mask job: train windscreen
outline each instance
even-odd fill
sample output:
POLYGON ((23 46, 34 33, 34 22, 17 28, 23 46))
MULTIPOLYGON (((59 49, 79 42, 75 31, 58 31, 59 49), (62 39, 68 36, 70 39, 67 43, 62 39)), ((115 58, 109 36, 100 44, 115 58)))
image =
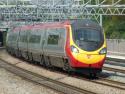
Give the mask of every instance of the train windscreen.
POLYGON ((104 37, 102 32, 100 29, 100 31, 95 29, 87 28, 78 28, 80 29, 74 30, 74 39, 76 44, 82 49, 86 51, 94 51, 101 47, 104 41, 104 37))

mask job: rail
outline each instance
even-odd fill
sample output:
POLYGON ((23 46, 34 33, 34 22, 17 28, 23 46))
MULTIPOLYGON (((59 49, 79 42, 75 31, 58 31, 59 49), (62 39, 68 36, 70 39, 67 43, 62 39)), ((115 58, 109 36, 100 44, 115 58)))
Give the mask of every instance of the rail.
POLYGON ((2 67, 11 72, 30 81, 33 82, 40 84, 55 90, 61 92, 65 94, 95 94, 97 93, 88 90, 79 88, 71 85, 67 84, 51 79, 37 74, 23 69, 8 63, 9 62, 3 61, 5 60, 0 59, 0 67, 2 67))

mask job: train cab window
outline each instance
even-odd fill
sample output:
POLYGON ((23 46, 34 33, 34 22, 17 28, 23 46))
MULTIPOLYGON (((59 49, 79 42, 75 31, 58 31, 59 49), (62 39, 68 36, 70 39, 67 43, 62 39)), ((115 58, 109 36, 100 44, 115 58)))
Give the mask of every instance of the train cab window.
POLYGON ((41 37, 41 35, 31 35, 29 39, 29 42, 32 43, 40 43, 41 37))
POLYGON ((48 38, 48 42, 47 43, 51 45, 58 45, 59 37, 59 35, 49 35, 48 38))
POLYGON ((78 46, 82 49, 86 51, 94 51, 101 47, 103 43, 104 39, 103 34, 101 30, 98 30, 90 28, 80 28, 78 29, 73 31, 74 35, 74 40, 78 46))

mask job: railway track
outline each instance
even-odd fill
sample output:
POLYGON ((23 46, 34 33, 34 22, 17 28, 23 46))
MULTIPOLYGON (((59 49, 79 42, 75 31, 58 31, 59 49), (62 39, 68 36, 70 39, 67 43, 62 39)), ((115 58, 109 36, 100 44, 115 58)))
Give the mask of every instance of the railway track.
POLYGON ((115 88, 119 88, 120 89, 125 90, 125 83, 120 82, 116 81, 106 78, 99 77, 99 80, 96 80, 97 83, 103 83, 105 86, 105 84, 111 86, 115 88))
POLYGON ((105 64, 107 64, 112 65, 125 67, 125 60, 116 59, 112 60, 111 58, 111 60, 107 59, 105 62, 105 64))
MULTIPOLYGON (((44 77, 40 75, 34 73, 18 67, 14 65, 10 64, 9 63, 5 61, 0 59, 1 62, 2 60, 2 63, 0 63, 0 66, 11 72, 24 78, 36 83, 43 85, 58 91, 66 94, 95 94, 97 93, 93 92, 79 88, 72 86, 68 84, 65 84, 55 80, 49 79, 51 78, 44 77)), ((81 76, 82 77, 77 77, 79 76, 75 77, 86 81, 88 81, 93 83, 100 84, 106 86, 112 87, 115 88, 122 90, 125 90, 125 83, 123 83, 116 81, 111 80, 106 78, 100 77, 99 78, 94 80, 90 80, 81 76)))
POLYGON ((107 78, 99 77, 96 79, 90 80, 86 78, 81 77, 77 77, 77 78, 87 81, 94 83, 99 84, 106 86, 112 87, 115 88, 122 90, 125 90, 125 83, 124 83, 117 81, 112 80, 107 78))
MULTIPOLYGON (((24 69, 18 67, 14 65, 10 64, 2 59, 3 63, 2 61, 2 65, 0 62, 0 66, 11 72, 16 74, 24 78, 36 83, 41 84, 48 87, 61 92, 67 94, 85 94, 83 93, 88 94, 95 94, 95 92, 88 91, 83 89, 79 88, 66 84, 62 83, 58 81, 53 80, 49 78, 44 77, 40 75, 33 73, 24 69)), ((111 87, 123 90, 125 90, 125 83, 120 82, 108 79, 109 78, 99 77, 97 78, 99 79, 91 80, 87 79, 82 76, 79 77, 80 76, 74 77, 77 78, 87 81, 92 82, 97 84, 101 84, 102 85, 111 87)), ((123 73, 125 74, 125 70, 123 70, 107 67, 102 68, 105 70, 118 72, 123 73)), ((1 58, 0 60, 1 62, 1 58)))
POLYGON ((0 59, 0 67, 1 67, 19 76, 32 82, 34 82, 38 84, 40 84, 55 90, 62 93, 67 94, 95 94, 97 93, 88 90, 79 88, 71 85, 67 84, 51 79, 37 74, 23 69, 16 66, 8 63, 8 62, 5 61, 0 59))
POLYGON ((114 63, 116 62, 123 63, 125 62, 125 59, 113 58, 111 58, 107 57, 105 62, 109 62, 114 63))
MULTIPOLYGON (((77 76, 75 75, 74 74, 75 78, 79 78, 83 80, 84 80, 98 84, 99 84, 111 87, 117 88, 123 90, 125 90, 125 83, 117 81, 112 80, 107 78, 102 77, 104 76, 99 76, 97 80, 95 78, 95 81, 92 77, 93 80, 90 80, 87 76, 87 80, 84 74, 84 76, 80 76, 79 73, 77 76)), ((103 67, 104 71, 105 70, 116 72, 119 72, 125 74, 125 70, 118 69, 107 67, 103 67)), ((64 71, 59 72, 58 70, 54 72, 58 72, 62 74, 63 73, 65 75, 67 75, 67 73, 64 73, 64 71)))
POLYGON ((0 47, 0 50, 4 50, 6 48, 4 47, 0 47))
MULTIPOLYGON (((108 79, 100 78, 97 80, 91 80, 90 82, 96 83, 97 84, 101 84, 102 85, 111 87, 116 88, 121 90, 125 90, 125 83, 117 82, 119 81, 115 81, 108 79)), ((84 80, 86 80, 85 78, 84 80)), ((88 81, 88 80, 87 79, 87 81, 88 81)))
POLYGON ((125 70, 119 69, 108 67, 103 67, 103 71, 104 70, 110 71, 117 72, 125 74, 125 70))

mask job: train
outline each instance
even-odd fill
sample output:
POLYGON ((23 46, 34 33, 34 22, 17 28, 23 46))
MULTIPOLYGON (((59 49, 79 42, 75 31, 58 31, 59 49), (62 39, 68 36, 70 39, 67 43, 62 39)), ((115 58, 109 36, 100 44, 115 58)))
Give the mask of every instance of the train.
POLYGON ((81 20, 69 20, 58 22, 54 22, 42 23, 30 25, 19 26, 15 28, 13 28, 10 33, 9 31, 7 34, 6 44, 6 48, 9 53, 18 57, 24 58, 26 60, 34 62, 39 62, 42 66, 51 67, 57 67, 69 72, 72 71, 80 71, 78 72, 86 73, 92 75, 96 75, 99 73, 101 73, 104 62, 105 62, 107 50, 105 34, 104 31, 100 25, 94 21, 87 19, 83 19, 81 20))

